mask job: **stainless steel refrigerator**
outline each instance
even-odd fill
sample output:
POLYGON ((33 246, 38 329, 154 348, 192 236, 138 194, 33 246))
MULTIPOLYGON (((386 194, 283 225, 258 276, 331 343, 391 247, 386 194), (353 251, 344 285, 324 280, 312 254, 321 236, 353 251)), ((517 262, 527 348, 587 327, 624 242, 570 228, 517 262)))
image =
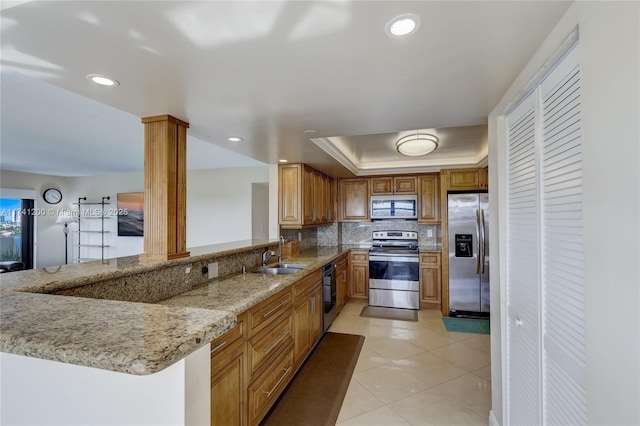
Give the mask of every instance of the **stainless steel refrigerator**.
POLYGON ((481 193, 454 193, 448 194, 449 299, 450 316, 488 317, 490 304, 489 289, 489 259, 488 228, 489 217, 488 204, 488 195, 485 191, 481 193))

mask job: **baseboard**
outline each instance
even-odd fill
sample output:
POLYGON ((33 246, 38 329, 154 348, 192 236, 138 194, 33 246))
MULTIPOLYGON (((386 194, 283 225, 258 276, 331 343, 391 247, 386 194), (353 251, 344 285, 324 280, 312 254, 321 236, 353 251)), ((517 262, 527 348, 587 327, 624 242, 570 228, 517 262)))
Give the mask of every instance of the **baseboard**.
POLYGON ((494 414, 493 410, 490 410, 489 417, 489 426, 500 426, 500 424, 494 414))

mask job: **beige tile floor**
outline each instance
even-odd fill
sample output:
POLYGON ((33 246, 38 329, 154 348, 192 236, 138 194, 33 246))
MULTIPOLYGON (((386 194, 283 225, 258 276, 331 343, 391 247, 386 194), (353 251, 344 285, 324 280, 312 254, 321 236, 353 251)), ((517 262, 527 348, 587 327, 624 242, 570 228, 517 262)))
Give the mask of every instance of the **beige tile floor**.
POLYGON ((442 322, 440 312, 432 310, 419 310, 419 322, 396 321, 359 317, 360 312, 367 302, 356 300, 347 303, 328 331, 362 335, 366 338, 338 418, 337 425, 390 425, 487 425, 491 403, 490 358, 490 337, 486 335, 447 332, 442 322))

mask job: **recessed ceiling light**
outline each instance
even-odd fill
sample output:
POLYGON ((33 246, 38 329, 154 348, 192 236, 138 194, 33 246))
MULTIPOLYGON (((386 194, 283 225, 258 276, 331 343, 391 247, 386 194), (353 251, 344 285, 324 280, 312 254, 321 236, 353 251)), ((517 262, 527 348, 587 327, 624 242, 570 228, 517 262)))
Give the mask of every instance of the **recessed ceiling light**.
POLYGON ((285 159, 279 159, 278 161, 281 163, 286 163, 289 161, 285 159))
POLYGON ((226 139, 230 142, 241 142, 242 140, 242 138, 238 137, 229 137, 226 139))
POLYGON ((87 79, 97 84, 105 86, 115 86, 120 85, 118 81, 108 76, 99 74, 89 74, 88 76, 87 74, 87 79))
POLYGON ((304 130, 304 133, 307 134, 312 134, 316 133, 316 131, 311 129, 304 130))
POLYGON ((389 21, 385 26, 385 31, 387 35, 394 38, 407 37, 417 32, 421 24, 420 18, 414 14, 404 14, 396 17, 389 21))

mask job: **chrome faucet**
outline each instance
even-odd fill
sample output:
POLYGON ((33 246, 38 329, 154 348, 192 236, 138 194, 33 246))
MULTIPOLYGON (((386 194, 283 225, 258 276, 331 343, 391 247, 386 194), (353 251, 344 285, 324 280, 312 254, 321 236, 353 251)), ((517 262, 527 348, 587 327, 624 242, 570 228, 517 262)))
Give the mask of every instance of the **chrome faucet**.
POLYGON ((262 254, 262 266, 266 266, 266 265, 270 259, 276 255, 275 251, 271 250, 271 251, 265 248, 265 250, 262 254))
POLYGON ((278 262, 281 263, 282 261, 282 257, 283 247, 285 243, 284 237, 282 236, 280 236, 279 245, 278 258, 278 262))

